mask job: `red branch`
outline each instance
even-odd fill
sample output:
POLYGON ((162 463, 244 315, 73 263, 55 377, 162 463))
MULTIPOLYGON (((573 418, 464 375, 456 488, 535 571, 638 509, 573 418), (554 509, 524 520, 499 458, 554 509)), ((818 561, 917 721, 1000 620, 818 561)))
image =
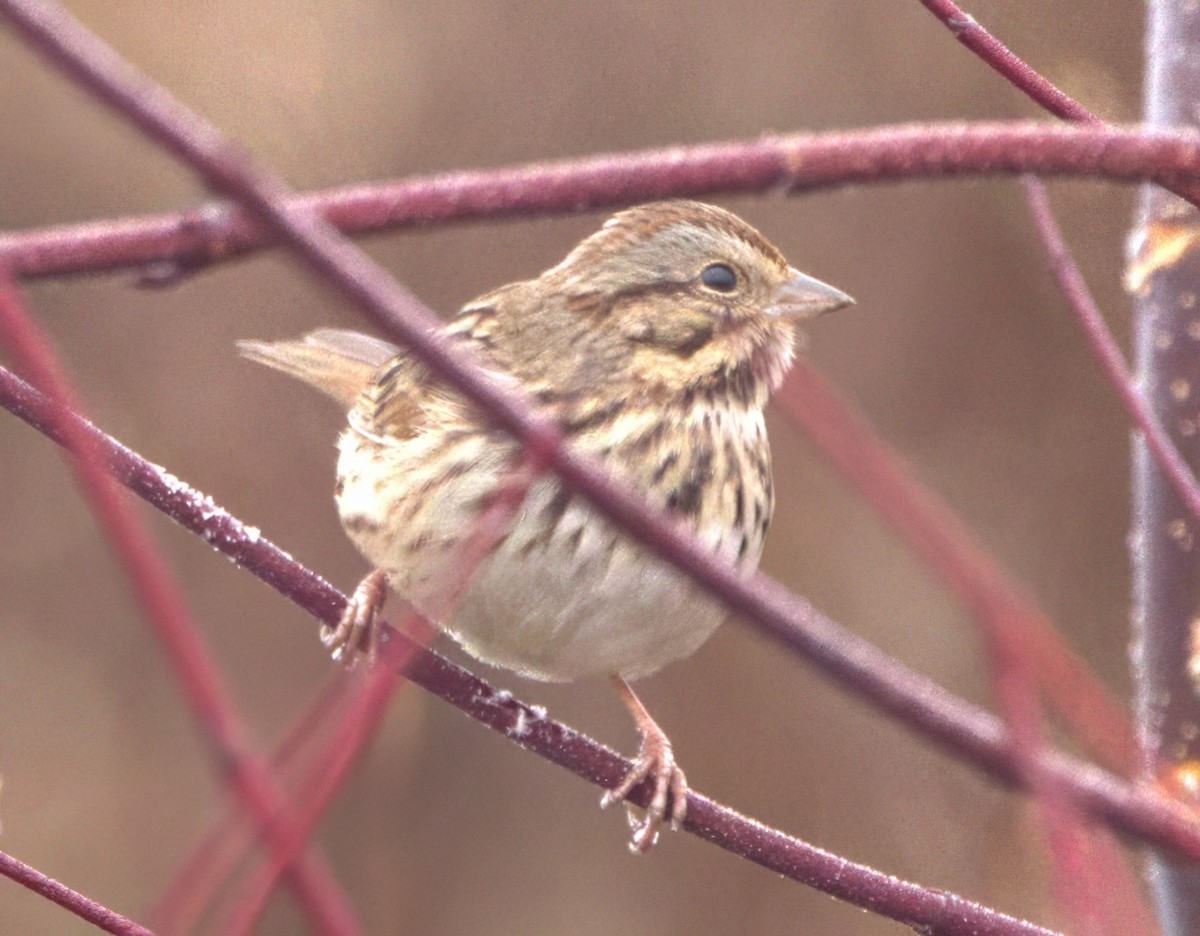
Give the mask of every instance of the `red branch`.
MULTIPOLYGON (((1051 936, 1049 931, 939 890, 926 889, 848 861, 763 825, 691 790, 685 829, 757 864, 853 904, 910 925, 948 936, 989 933, 999 936, 1051 936)), ((337 589, 198 492, 167 474, 77 416, 66 417, 102 451, 103 464, 130 490, 326 624, 336 624, 347 599, 337 589)), ((413 662, 405 677, 521 746, 595 784, 612 789, 632 766, 616 752, 547 716, 543 708, 527 705, 388 627, 387 639, 411 650, 413 662)), ((1097 769, 1062 755, 1045 761, 1083 807, 1123 830, 1200 857, 1200 822, 1178 804, 1152 792, 1137 790, 1097 769)), ((62 443, 62 427, 53 417, 53 407, 43 395, 0 366, 0 405, 54 440, 62 443)), ((982 711, 971 709, 983 734, 962 746, 984 748, 988 753, 979 765, 998 768, 997 775, 1013 781, 1012 770, 1004 771, 1005 742, 997 721, 982 711)), ((966 706, 930 683, 916 703, 942 709, 949 703, 966 706)), ((644 783, 631 793, 630 800, 644 808, 651 792, 644 783)), ((860 652, 888 659, 865 642, 860 652)))
MULTIPOLYGON (((1128 871, 1112 843, 1099 838, 1085 828, 1078 813, 1058 789, 1035 774, 1030 779, 1043 816, 1053 864, 1054 890, 1077 930, 1089 932, 1151 932, 1155 930, 1135 893, 1128 871)), ((1095 126, 1102 122, 1048 81, 958 7, 952 0, 921 0, 951 30, 958 40, 1003 78, 1051 113, 1062 118, 1095 126)), ((1021 760, 1031 762, 1034 747, 1043 744, 1036 687, 1023 676, 1038 664, 1033 648, 1008 631, 1009 622, 1001 615, 981 618, 988 636, 994 684, 1007 690, 1008 705, 1001 706, 1016 737, 1026 737, 1021 760)), ((1090 299, 1067 248, 1058 233, 1043 185, 1034 175, 1021 177, 1029 204, 1061 283, 1074 271, 1076 293, 1090 299)), ((1135 388, 1113 363, 1121 357, 1097 312, 1088 320, 1081 303, 1074 303, 1093 352, 1125 401, 1138 398, 1135 388)), ((1168 445, 1159 451, 1183 464, 1168 445)), ((1192 482, 1196 505, 1200 506, 1200 492, 1192 482)), ((1092 714, 1093 724, 1104 720, 1099 712, 1092 714)))
POLYGON ((1067 95, 1031 67, 951 0, 919 0, 922 4, 950 30, 956 39, 1015 87, 1050 113, 1067 120, 1099 125, 1102 121, 1081 104, 1067 95))
MULTIPOLYGON (((881 516, 924 559, 971 614, 985 635, 992 664, 994 693, 1014 737, 1024 737, 1024 744, 1014 745, 1014 758, 1024 764, 1023 781, 1036 793, 1048 818, 1049 839, 1057 852, 1079 852, 1073 805, 1039 773, 1035 753, 1045 745, 1039 729, 1036 688, 1043 687, 1076 730, 1126 775, 1134 773, 1135 742, 1127 718, 1085 666, 1062 641, 1044 612, 987 554, 951 509, 918 482, 901 458, 876 437, 856 410, 839 398, 834 388, 805 360, 799 360, 777 400, 781 408, 881 516)), ((1093 865, 1106 870, 1122 869, 1115 847, 1091 849, 1093 865)), ((1076 921, 1099 905, 1097 901, 1078 900, 1066 893, 1076 921)), ((1089 866, 1087 872, 1072 876, 1071 881, 1085 881, 1098 872, 1089 866)), ((1112 887, 1109 892, 1123 895, 1132 889, 1112 887)))
MULTIPOLYGON (((1079 128, 1028 122, 983 122, 904 125, 818 135, 795 134, 683 147, 629 152, 476 171, 460 171, 286 197, 290 214, 315 212, 336 229, 355 234, 459 221, 559 214, 626 205, 659 198, 754 192, 795 193, 842 186, 969 175, 992 175, 1031 172, 1129 182, 1152 180, 1169 187, 1200 172, 1200 136, 1191 131, 1154 131, 1138 128, 1079 128)), ((148 282, 172 281, 175 275, 283 242, 277 230, 226 204, 212 203, 190 212, 110 220, 0 235, 0 260, 23 279, 133 268, 141 269, 148 282)), ((208 177, 218 190, 227 190, 220 177, 208 177)), ((240 166, 239 153, 224 154, 240 166)))
POLYGON ((1025 642, 1039 674, 1039 682, 1067 721, 1105 762, 1123 775, 1133 775, 1136 744, 1128 719, 1104 687, 1064 642, 1044 611, 983 549, 960 518, 938 497, 919 482, 901 456, 877 437, 863 417, 806 359, 800 358, 775 402, 792 423, 802 430, 836 469, 927 564, 973 616, 1001 613, 1025 642))
MULTIPOLYGON (((1073 805, 1037 771, 1035 752, 1045 744, 1039 732, 1036 688, 1042 688, 1077 731, 1125 775, 1134 774, 1135 741, 1128 720, 1103 687, 1063 641, 1042 609, 994 562, 950 508, 918 482, 900 457, 875 436, 865 421, 805 359, 799 359, 776 402, 837 469, 946 584, 983 630, 992 663, 994 692, 1014 736, 1023 735, 1026 743, 1014 746, 1014 754, 1024 765, 1024 780, 1042 805, 1054 854, 1090 854, 1090 863, 1078 873, 1055 875, 1058 881, 1087 882, 1103 873, 1113 881, 1106 892, 1122 904, 1125 920, 1136 918, 1137 901, 1125 897, 1133 892, 1115 846, 1105 841, 1083 848, 1073 805)), ((1074 920, 1080 920, 1104 903, 1064 893, 1074 920)), ((1055 860, 1056 870, 1075 862, 1055 860)))
POLYGON ((59 905, 82 919, 115 936, 155 936, 152 932, 139 924, 113 911, 7 854, 0 852, 0 874, 20 884, 59 905))
MULTIPOLYGON (((182 591, 161 558, 162 553, 112 481, 95 440, 66 416, 78 412, 75 396, 46 337, 27 313, 13 281, 0 267, 0 340, 28 370, 50 399, 50 418, 58 422, 81 489, 110 539, 133 584, 136 595, 167 654, 203 732, 240 797, 263 825, 268 842, 281 843, 287 839, 285 800, 266 767, 257 760, 247 739, 247 732, 183 598, 182 591)), ((351 905, 322 859, 310 854, 299 861, 289 879, 306 911, 330 933, 356 933, 359 928, 351 905)))
MULTIPOLYGON (((198 931, 199 920, 217 901, 217 895, 227 887, 234 874, 256 843, 256 827, 232 799, 221 818, 211 823, 199 843, 192 848, 187 858, 175 871, 172 879, 146 917, 152 928, 167 933, 189 933, 198 931)), ((310 702, 307 708, 285 734, 270 757, 270 766, 277 776, 292 779, 314 745, 320 741, 319 728, 329 721, 339 722, 335 732, 344 726, 344 714, 359 684, 350 671, 338 670, 335 676, 310 702)), ((311 777, 297 782, 289 782, 295 803, 308 804, 307 786, 313 783, 311 777)), ((325 763, 323 758, 312 770, 320 773, 325 763)))
POLYGON ((1143 434, 1148 447, 1171 486, 1192 515, 1200 521, 1200 488, 1193 473, 1141 392, 1115 338, 1107 326, 1068 248, 1052 212, 1045 188, 1033 180, 1026 180, 1026 192, 1036 227, 1049 261, 1050 270, 1078 323, 1093 354, 1133 422, 1143 434))
MULTIPOLYGON (((1200 484, 1140 392, 1115 339, 1100 314, 1072 258, 1051 211, 1044 185, 1028 176, 1023 181, 1030 210, 1058 285, 1085 334, 1087 345, 1133 421, 1144 434, 1152 455, 1192 515, 1200 521, 1200 484)), ((951 0, 919 0, 954 32, 957 39, 999 74, 1049 112, 1064 119, 1092 127, 1109 127, 1100 118, 1056 87, 1008 49, 951 0)), ((1189 200, 1197 201, 1197 187, 1166 186, 1189 200)))
MULTIPOLYGON (((285 850, 277 850, 247 884, 236 903, 233 916, 221 929, 226 936, 252 936, 278 882, 292 861, 302 853, 306 841, 317 826, 331 802, 376 731, 386 712, 387 705, 419 646, 426 646, 433 635, 429 632, 416 641, 389 640, 379 648, 379 657, 362 680, 346 711, 331 730, 332 743, 303 788, 303 811, 298 815, 293 837, 285 850)), ((420 622, 416 625, 428 630, 429 625, 420 622)))

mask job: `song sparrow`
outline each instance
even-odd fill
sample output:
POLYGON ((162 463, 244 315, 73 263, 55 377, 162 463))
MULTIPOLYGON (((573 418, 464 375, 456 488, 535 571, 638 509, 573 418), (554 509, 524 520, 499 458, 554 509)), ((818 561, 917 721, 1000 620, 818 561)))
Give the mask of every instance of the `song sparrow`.
MULTIPOLYGON (((344 528, 377 571, 363 581, 341 627, 322 635, 337 655, 355 648, 387 585, 454 636, 473 656, 533 678, 558 681, 608 674, 637 722, 643 741, 634 769, 603 803, 618 801, 646 777, 653 777, 653 801, 630 843, 636 852, 650 849, 663 822, 683 820, 687 787, 668 740, 627 684, 695 651, 722 621, 725 612, 667 564, 647 552, 549 475, 533 479, 524 501, 466 583, 459 581, 464 538, 520 458, 519 445, 451 390, 433 381, 420 362, 391 344, 353 332, 321 329, 296 342, 239 342, 241 353, 308 382, 349 408, 349 425, 341 437, 335 496, 344 528)), ((793 361, 796 323, 851 303, 848 295, 796 271, 760 233, 726 210, 695 202, 669 201, 623 210, 537 279, 506 285, 466 305, 447 326, 447 334, 471 346, 485 366, 518 385, 561 427, 567 439, 690 526, 701 541, 749 574, 757 567, 774 503, 763 407, 793 361)))

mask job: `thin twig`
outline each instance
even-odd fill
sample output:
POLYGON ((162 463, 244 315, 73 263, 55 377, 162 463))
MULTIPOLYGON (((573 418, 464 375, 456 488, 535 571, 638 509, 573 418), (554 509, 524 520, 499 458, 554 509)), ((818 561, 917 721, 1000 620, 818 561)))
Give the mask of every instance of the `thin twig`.
MULTIPOLYGON (((85 498, 108 535, 133 584, 138 599, 156 635, 162 643, 204 736, 240 797, 262 825, 268 844, 289 842, 286 799, 247 742, 248 735, 174 577, 161 559, 162 553, 107 472, 104 459, 94 439, 65 415, 78 412, 76 397, 45 335, 25 310, 15 282, 0 267, 0 342, 22 363, 50 400, 51 417, 61 424, 64 444, 74 457, 70 460, 85 498)), ((359 931, 353 908, 323 860, 315 853, 303 856, 288 879, 306 913, 329 933, 353 934, 359 931)))
POLYGON ((0 852, 0 874, 26 887, 106 932, 120 936, 155 936, 150 930, 83 895, 8 854, 0 852))
MULTIPOLYGON (((479 171, 459 171, 372 184, 360 184, 289 197, 288 210, 317 212, 328 224, 350 235, 471 220, 555 215, 622 206, 659 198, 708 196, 725 193, 800 193, 842 186, 973 175, 1036 173, 1134 182, 1152 179, 1167 187, 1200 171, 1200 135, 1190 131, 1097 127, 1065 127, 1032 122, 956 122, 893 126, 823 134, 769 135, 753 139, 619 153, 555 162, 533 163, 479 171)), ((22 279, 128 269, 140 270, 146 283, 171 282, 190 271, 282 243, 279 233, 226 203, 210 203, 189 212, 117 219, 0 234, 0 258, 22 279)))
MULTIPOLYGON (((756 822, 691 790, 685 829, 735 854, 830 895, 913 926, 950 936, 984 932, 1007 936, 1050 932, 940 890, 926 889, 845 860, 756 822)), ((337 589, 198 492, 153 465, 77 416, 66 418, 93 439, 113 475, 128 488, 325 624, 336 624, 347 599, 337 589)), ((628 772, 631 763, 605 746, 546 716, 544 708, 526 705, 396 631, 387 628, 387 640, 411 647, 413 661, 405 677, 521 746, 605 789, 615 787, 628 772)), ((1162 795, 1139 791, 1086 764, 1060 757, 1048 762, 1083 807, 1129 833, 1164 842, 1200 858, 1200 821, 1162 795)), ((0 406, 60 443, 62 430, 46 397, 0 366, 0 406)), ((991 752, 982 764, 1001 764, 1005 757, 1005 741, 995 719, 974 709, 984 733, 976 742, 991 752)), ((917 704, 945 707, 946 693, 929 683, 917 704)), ((631 791, 630 801, 645 807, 651 794, 645 783, 631 791)))
POLYGON ((917 479, 909 465, 873 431, 863 415, 802 356, 775 399, 775 406, 808 437, 839 473, 932 569, 942 582, 974 617, 1000 608, 1028 646, 1043 689, 1079 737, 1113 770, 1130 777, 1135 771, 1136 742, 1127 716, 1102 683, 1092 675, 1083 661, 1067 646, 1046 613, 983 548, 964 523, 941 498, 917 479))
MULTIPOLYGON (((1063 641, 1046 615, 982 548, 959 518, 934 494, 919 483, 901 458, 874 435, 862 416, 802 357, 775 400, 781 409, 876 510, 932 568, 983 629, 993 664, 995 695, 1014 737, 1024 733, 1024 744, 1014 746, 1014 755, 1025 762, 1025 783, 1036 792, 1045 814, 1056 870, 1079 863, 1071 859, 1086 850, 1092 858, 1082 871, 1056 874, 1056 881, 1083 882, 1101 874, 1119 880, 1124 867, 1116 850, 1106 842, 1086 849, 1069 799, 1038 774, 1036 753, 1042 745, 1035 691, 1044 690, 1077 731, 1125 776, 1135 773, 1135 743, 1127 717, 1063 641)), ((1102 903, 1060 887, 1060 893, 1074 920, 1087 918, 1102 903)), ((1113 883, 1105 892, 1132 916, 1135 901, 1125 899, 1134 889, 1113 883)))
POLYGON ((1113 334, 1108 328, 1068 248, 1053 214, 1045 188, 1035 179, 1026 177, 1022 181, 1036 227, 1049 261, 1051 271, 1090 348, 1131 419, 1141 432, 1156 461, 1174 490, 1193 517, 1200 521, 1200 488, 1193 473, 1141 392, 1113 334))
POLYGON ((1081 123, 1102 124, 1101 120, 1081 104, 1070 97, 1008 49, 1006 45, 984 28, 971 16, 951 0, 918 0, 950 30, 956 39, 1015 87, 1047 111, 1063 119, 1081 123))
MULTIPOLYGON (((1135 424, 1141 429, 1156 460, 1194 518, 1200 519, 1200 484, 1139 391, 1117 343, 1100 314, 1067 249, 1051 210, 1043 185, 1027 175, 1022 179, 1028 204, 1051 263, 1051 270, 1084 332, 1089 347, 1135 424)), ((1008 81, 1049 112, 1064 119, 1093 127, 1109 126, 1081 104, 1068 96, 1007 48, 951 0, 919 0, 945 24, 960 41, 1008 81)), ((1190 194, 1168 185, 1164 186, 1187 198, 1190 194)), ((1194 198, 1195 188, 1188 190, 1194 198)))
MULTIPOLYGON (((197 931, 200 918, 216 901, 220 891, 225 888, 240 864, 256 844, 257 828, 235 797, 231 797, 222 816, 212 823, 175 872, 170 883, 145 916, 151 927, 167 933, 189 933, 197 931)), ((308 707, 286 732, 269 759, 270 769, 292 789, 292 802, 308 803, 306 781, 292 782, 299 769, 298 764, 318 737, 317 728, 328 719, 341 721, 356 685, 351 673, 340 670, 309 703, 308 707)))
POLYGON ((293 828, 293 837, 287 849, 276 850, 265 865, 249 880, 234 904, 234 914, 221 929, 226 936, 252 936, 278 882, 291 861, 301 855, 307 839, 315 829, 338 791, 375 733, 386 712, 387 706, 410 663, 417 647, 427 645, 430 634, 419 640, 388 640, 380 647, 378 659, 362 679, 359 689, 345 713, 331 731, 332 743, 312 774, 311 781, 303 786, 303 810, 293 828))

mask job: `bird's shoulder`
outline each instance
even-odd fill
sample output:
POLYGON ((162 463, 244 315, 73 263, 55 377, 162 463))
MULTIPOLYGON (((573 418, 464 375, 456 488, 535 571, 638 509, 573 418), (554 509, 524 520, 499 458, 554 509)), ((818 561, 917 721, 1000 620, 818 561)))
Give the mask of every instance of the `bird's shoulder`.
MULTIPOLYGON (((473 421, 470 409, 459 393, 435 377, 426 366, 407 351, 402 350, 378 366, 355 406, 355 421, 365 432, 394 441, 404 441, 424 432, 456 428, 473 421)), ((452 342, 471 352, 482 367, 500 380, 510 379, 511 361, 498 334, 496 323, 504 295, 512 287, 502 287, 464 305, 445 327, 443 333, 452 342)))

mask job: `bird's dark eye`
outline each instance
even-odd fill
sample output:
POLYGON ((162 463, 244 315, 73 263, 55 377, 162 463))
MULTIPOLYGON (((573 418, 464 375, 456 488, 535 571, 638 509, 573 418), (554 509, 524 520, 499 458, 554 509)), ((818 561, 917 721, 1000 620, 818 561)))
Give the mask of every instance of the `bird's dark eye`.
POLYGON ((704 268, 701 274, 701 282, 707 287, 716 291, 724 293, 732 292, 737 287, 737 276, 732 267, 724 263, 713 263, 704 268))

